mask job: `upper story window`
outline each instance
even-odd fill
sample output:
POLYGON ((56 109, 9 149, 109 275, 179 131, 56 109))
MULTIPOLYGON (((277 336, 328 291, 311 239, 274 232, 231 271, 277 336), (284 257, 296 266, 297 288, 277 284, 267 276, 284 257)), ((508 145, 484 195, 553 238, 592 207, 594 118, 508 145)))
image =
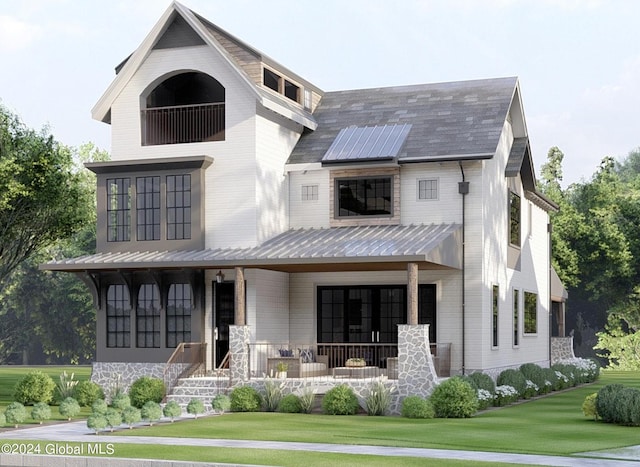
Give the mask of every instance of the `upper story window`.
POLYGON ((364 177, 335 180, 336 217, 340 218, 356 216, 393 216, 393 201, 392 197, 393 189, 393 177, 389 176, 370 178, 364 177))
POLYGON ((112 178, 107 180, 107 240, 110 242, 121 242, 130 240, 130 229, 131 221, 130 216, 131 194, 130 178, 112 178))
POLYGON ((191 238, 191 175, 172 175, 166 177, 167 215, 167 240, 182 240, 191 238))
POLYGON ((418 185, 417 187, 418 195, 418 200, 438 200, 438 179, 422 179, 417 181, 418 185))
POLYGON ((210 141, 223 141, 225 137, 225 88, 216 80, 210 76, 199 72, 187 72, 170 77, 162 82, 150 91, 145 100, 146 107, 142 111, 142 145, 156 145, 186 143, 210 141))
POLYGON ((137 240, 160 240, 160 176, 148 176, 146 177, 137 177, 136 182, 137 240))
POLYGON ((509 239, 509 243, 513 246, 520 247, 521 243, 521 200, 520 196, 510 191, 510 196, 509 200, 510 210, 509 239))
POLYGON ((301 197, 302 201, 317 201, 319 198, 319 185, 302 185, 301 190, 301 197))
POLYGON ((294 83, 284 78, 271 70, 264 68, 263 73, 263 82, 264 86, 280 94, 282 94, 286 97, 295 102, 300 103, 301 99, 301 88, 294 83))

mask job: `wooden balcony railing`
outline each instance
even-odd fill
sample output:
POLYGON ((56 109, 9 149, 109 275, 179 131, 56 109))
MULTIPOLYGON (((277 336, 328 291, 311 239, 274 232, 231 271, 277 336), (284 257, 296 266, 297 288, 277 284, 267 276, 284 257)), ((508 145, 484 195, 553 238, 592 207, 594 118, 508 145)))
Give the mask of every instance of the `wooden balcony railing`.
POLYGON ((223 141, 225 137, 225 103, 216 103, 214 104, 204 104, 143 109, 141 113, 142 131, 142 146, 187 143, 210 141, 223 141))
POLYGON ((188 376, 201 367, 205 362, 207 343, 189 343, 181 342, 177 347, 165 365, 163 377, 167 394, 170 394, 178 379, 188 376))

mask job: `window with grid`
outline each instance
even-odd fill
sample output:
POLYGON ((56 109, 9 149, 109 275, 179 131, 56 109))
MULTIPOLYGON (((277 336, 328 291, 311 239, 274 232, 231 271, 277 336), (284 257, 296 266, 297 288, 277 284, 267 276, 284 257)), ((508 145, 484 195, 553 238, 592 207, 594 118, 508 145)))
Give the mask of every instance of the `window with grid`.
POLYGON ((510 216, 509 237, 509 241, 512 246, 520 247, 521 241, 521 200, 520 196, 510 191, 510 216))
POLYGON ((520 296, 520 292, 518 289, 514 289, 513 292, 513 345, 518 347, 519 343, 519 333, 518 329, 519 325, 519 318, 520 296))
POLYGON ((191 325, 192 303, 191 288, 189 283, 175 283, 170 286, 168 295, 167 306, 166 343, 167 347, 174 348, 181 342, 191 342, 191 325))
POLYGON ((302 185, 301 190, 301 197, 302 201, 313 201, 318 200, 318 185, 302 185))
POLYGON ((130 198, 131 188, 129 178, 113 178, 107 180, 107 240, 112 242, 130 241, 130 208, 131 202, 130 198))
POLYGON ((494 285, 492 291, 492 347, 498 347, 498 342, 499 304, 499 286, 494 285))
POLYGON ((137 240, 141 241, 150 240, 160 240, 160 176, 148 176, 146 177, 138 177, 136 180, 136 199, 137 221, 137 240))
POLYGON ((418 200, 438 200, 438 179, 424 179, 422 180, 418 180, 418 200))
POLYGON ((335 184, 337 207, 336 211, 337 217, 370 216, 393 216, 392 183, 392 177, 379 177, 377 178, 368 178, 336 179, 335 184))
POLYGON ((160 296, 158 288, 155 284, 141 284, 139 289, 136 316, 137 347, 142 348, 160 348, 160 296))
POLYGON ((537 333, 537 294, 529 292, 524 292, 524 334, 533 334, 537 333))
POLYGON ((191 175, 171 175, 166 177, 167 217, 167 240, 182 240, 191 238, 191 175))
POLYGON ((130 347, 130 317, 131 313, 129 292, 127 286, 123 284, 115 284, 109 286, 107 293, 107 347, 114 348, 126 348, 130 347))

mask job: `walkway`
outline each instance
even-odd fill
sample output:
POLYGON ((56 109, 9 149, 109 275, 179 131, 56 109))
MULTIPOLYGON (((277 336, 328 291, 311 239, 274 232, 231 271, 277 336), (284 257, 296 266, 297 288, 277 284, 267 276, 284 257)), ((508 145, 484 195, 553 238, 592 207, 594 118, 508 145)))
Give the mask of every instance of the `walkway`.
MULTIPOLYGON (((9 430, 0 434, 0 465, 81 465, 80 458, 71 458, 69 463, 63 463, 65 457, 57 457, 50 463, 24 463, 17 458, 21 456, 6 456, 3 446, 23 440, 35 440, 50 441, 64 447, 64 443, 71 442, 87 443, 87 445, 128 443, 137 444, 160 444, 214 447, 276 449, 295 451, 313 451, 352 454, 367 454, 379 456, 399 456, 496 462, 520 464, 554 466, 598 467, 603 466, 640 467, 640 446, 631 447, 604 452, 584 453, 583 455, 595 456, 599 458, 553 456, 431 449, 354 445, 345 445, 267 441, 183 438, 174 438, 109 435, 111 436, 96 436, 86 426, 85 421, 67 423, 14 430, 9 430)), ((120 460, 106 456, 100 459, 88 458, 82 465, 93 466, 114 466, 127 465, 120 460)), ((225 465, 223 464, 201 464, 189 462, 184 465, 225 465)), ((158 461, 151 461, 150 465, 158 465, 158 461)), ((173 461, 172 466, 181 465, 173 461)))

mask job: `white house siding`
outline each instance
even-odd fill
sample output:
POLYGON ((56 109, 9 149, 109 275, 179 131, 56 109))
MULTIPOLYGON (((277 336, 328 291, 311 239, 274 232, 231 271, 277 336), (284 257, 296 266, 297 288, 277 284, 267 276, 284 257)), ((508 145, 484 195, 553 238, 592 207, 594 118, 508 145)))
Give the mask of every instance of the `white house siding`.
POLYGON ((288 177, 289 206, 290 214, 289 218, 290 228, 294 229, 305 228, 328 228, 330 225, 329 188, 329 170, 320 168, 306 168, 301 170, 289 172, 288 177), (318 200, 302 200, 302 186, 318 186, 318 200))

